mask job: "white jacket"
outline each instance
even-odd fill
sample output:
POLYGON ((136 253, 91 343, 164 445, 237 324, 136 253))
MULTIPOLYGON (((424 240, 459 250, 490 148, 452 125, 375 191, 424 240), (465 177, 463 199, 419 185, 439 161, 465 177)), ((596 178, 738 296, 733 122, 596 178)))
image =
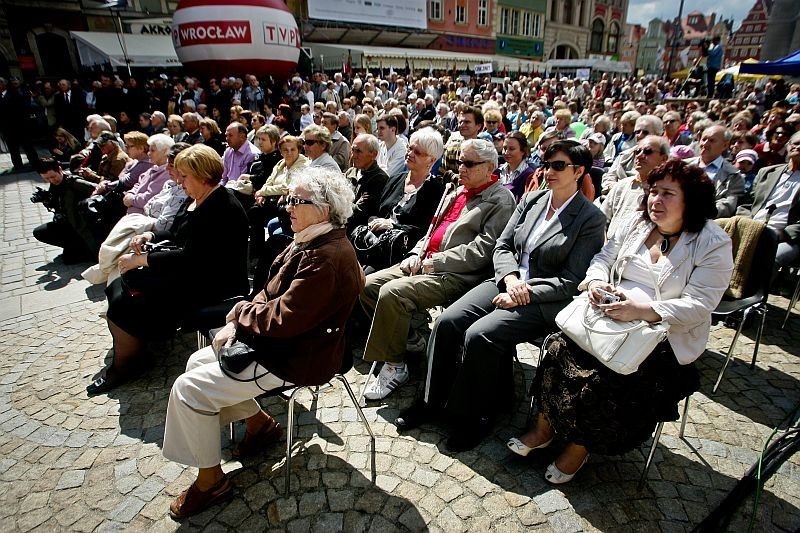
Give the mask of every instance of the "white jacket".
MULTIPOLYGON (((651 307, 670 327, 667 338, 680 364, 690 364, 704 352, 708 340, 711 321, 711 314, 719 303, 729 284, 733 269, 732 243, 729 237, 713 220, 709 220, 699 233, 682 233, 674 248, 666 258, 667 262, 658 280, 662 300, 650 302, 651 307)), ((584 280, 578 287, 585 291, 590 280, 610 281, 610 271, 617 258, 636 253, 653 229, 655 224, 644 221, 637 212, 620 226, 603 248, 592 260, 584 280)))

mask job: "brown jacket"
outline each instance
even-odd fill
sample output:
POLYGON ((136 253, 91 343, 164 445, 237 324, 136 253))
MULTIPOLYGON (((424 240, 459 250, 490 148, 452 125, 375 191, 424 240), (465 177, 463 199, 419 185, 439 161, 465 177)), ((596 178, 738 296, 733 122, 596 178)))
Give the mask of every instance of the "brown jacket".
POLYGON ((259 363, 282 379, 298 385, 317 385, 327 382, 340 370, 345 346, 344 327, 353 307, 365 283, 365 278, 344 229, 335 229, 303 245, 290 245, 272 264, 269 283, 252 301, 238 303, 228 316, 228 320, 237 319, 239 333, 252 335, 259 353, 259 363))

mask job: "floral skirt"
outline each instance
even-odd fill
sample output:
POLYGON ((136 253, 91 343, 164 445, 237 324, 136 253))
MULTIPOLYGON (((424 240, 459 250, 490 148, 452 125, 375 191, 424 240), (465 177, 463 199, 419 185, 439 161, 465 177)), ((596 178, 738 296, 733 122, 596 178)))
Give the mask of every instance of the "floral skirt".
POLYGON ((658 422, 679 420, 678 402, 699 389, 699 372, 694 364, 683 365, 679 364, 668 342, 659 344, 636 372, 628 375, 617 374, 604 366, 592 355, 584 351, 563 334, 555 337, 549 346, 531 387, 531 391, 544 415, 558 436, 564 439, 587 447, 589 451, 606 455, 623 454, 639 446, 648 439, 658 422))

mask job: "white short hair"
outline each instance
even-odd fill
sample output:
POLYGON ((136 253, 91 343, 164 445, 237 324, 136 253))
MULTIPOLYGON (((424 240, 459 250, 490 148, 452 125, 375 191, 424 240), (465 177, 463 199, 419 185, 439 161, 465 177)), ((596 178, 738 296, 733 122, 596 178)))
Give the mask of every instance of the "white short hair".
POLYGON ((292 190, 301 187, 310 194, 310 198, 317 208, 328 207, 329 213, 329 222, 336 227, 344 227, 353 212, 353 204, 355 197, 353 188, 349 181, 340 174, 334 174, 331 170, 318 167, 306 167, 292 182, 290 186, 292 190))

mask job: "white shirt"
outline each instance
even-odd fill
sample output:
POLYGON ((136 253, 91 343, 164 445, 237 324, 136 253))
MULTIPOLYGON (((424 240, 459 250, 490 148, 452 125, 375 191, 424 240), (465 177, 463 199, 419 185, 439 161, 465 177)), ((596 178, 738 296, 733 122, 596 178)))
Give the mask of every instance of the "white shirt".
POLYGON ((377 160, 378 166, 385 171, 388 176, 393 176, 403 171, 405 167, 405 156, 407 151, 408 141, 403 137, 397 136, 395 144, 391 148, 387 148, 385 143, 381 140, 377 160))
POLYGON ((723 165, 725 160, 721 155, 706 166, 702 159, 699 160, 700 166, 706 173, 709 178, 714 182, 716 175, 723 165))
POLYGON ((769 219, 768 226, 777 231, 782 231, 788 223, 788 215, 794 198, 800 188, 800 170, 796 170, 792 173, 788 168, 782 173, 771 192, 763 208, 758 211, 754 216, 754 220, 766 221, 768 217, 768 208, 774 204, 775 208, 769 219))
POLYGON ((520 279, 525 280, 529 279, 529 265, 530 253, 534 248, 545 231, 548 228, 557 220, 559 215, 570 203, 580 191, 580 189, 567 200, 563 203, 561 207, 555 210, 552 217, 548 220, 546 220, 547 213, 553 211, 552 204, 552 193, 549 195, 547 209, 542 212, 534 224, 532 230, 527 239, 523 252, 520 257, 519 270, 520 279))

